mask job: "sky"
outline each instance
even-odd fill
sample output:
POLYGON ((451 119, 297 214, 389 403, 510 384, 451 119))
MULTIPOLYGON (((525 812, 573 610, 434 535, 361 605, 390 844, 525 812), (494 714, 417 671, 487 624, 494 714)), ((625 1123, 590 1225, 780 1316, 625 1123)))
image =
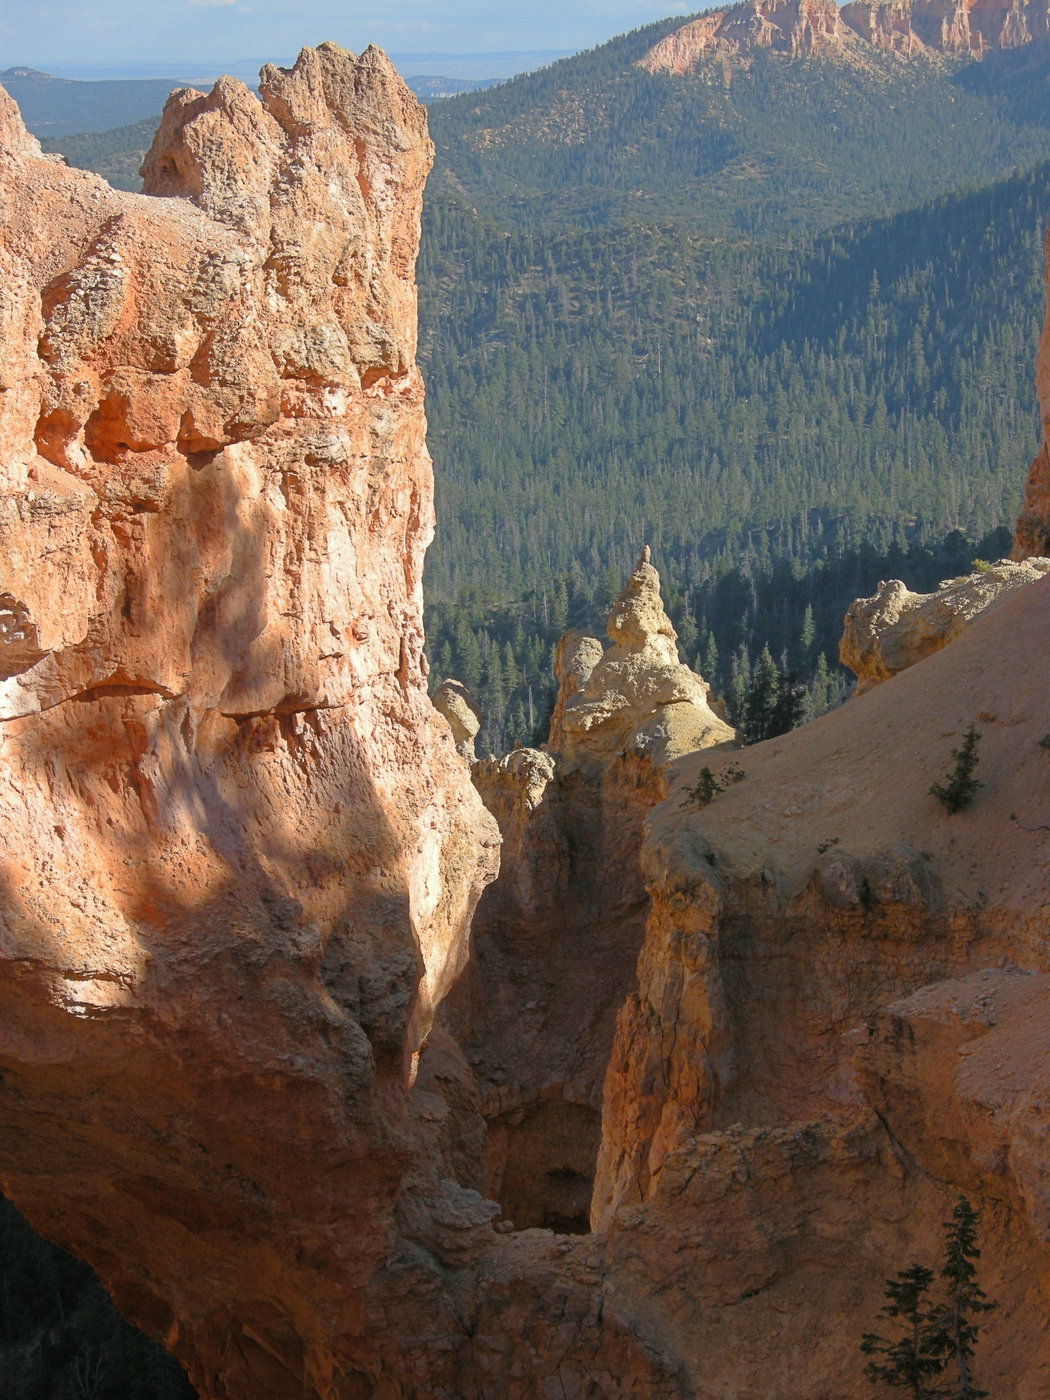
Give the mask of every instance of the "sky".
POLYGON ((358 53, 372 42, 394 54, 465 54, 514 51, 570 52, 598 44, 618 34, 669 15, 692 13, 705 5, 673 0, 433 0, 33 0, 2 0, 0 7, 0 69, 21 64, 49 71, 140 66, 143 72, 258 60, 289 61, 303 45, 331 39, 358 53))

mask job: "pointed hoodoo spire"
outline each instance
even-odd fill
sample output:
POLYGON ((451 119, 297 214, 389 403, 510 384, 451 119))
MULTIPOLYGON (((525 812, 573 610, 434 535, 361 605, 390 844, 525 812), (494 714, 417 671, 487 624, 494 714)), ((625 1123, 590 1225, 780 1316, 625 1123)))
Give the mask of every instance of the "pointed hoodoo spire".
POLYGON ((675 631, 663 606, 659 578, 648 545, 642 548, 636 566, 608 615, 607 633, 613 645, 600 654, 594 639, 573 638, 570 656, 585 662, 578 676, 567 666, 559 670, 561 685, 550 746, 562 759, 586 769, 601 768, 626 752, 643 755, 659 766, 690 750, 736 743, 736 732, 710 704, 706 682, 679 661, 675 631))
POLYGON ((662 604, 659 574, 652 565, 650 546, 644 545, 634 570, 608 614, 607 633, 619 656, 645 652, 649 664, 655 666, 677 665, 679 661, 676 643, 677 635, 662 604))

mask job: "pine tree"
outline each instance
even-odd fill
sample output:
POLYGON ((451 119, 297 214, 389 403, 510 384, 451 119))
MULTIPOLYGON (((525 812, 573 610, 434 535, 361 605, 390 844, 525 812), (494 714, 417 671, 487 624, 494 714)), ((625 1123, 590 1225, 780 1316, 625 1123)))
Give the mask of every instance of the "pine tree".
POLYGON ((942 1308, 940 1322, 950 1348, 949 1368, 953 1373, 953 1379, 945 1393, 949 1400, 980 1400, 989 1393, 975 1386, 972 1375, 972 1360, 979 1329, 975 1318, 994 1308, 975 1279, 975 1261, 981 1256, 976 1241, 977 1213, 965 1197, 959 1194, 950 1221, 945 1223, 946 1259, 940 1274, 946 1285, 947 1296, 942 1308))
POLYGON ((934 783, 928 790, 951 815, 971 804, 976 792, 984 785, 972 775, 979 761, 978 748, 981 737, 980 731, 971 723, 959 748, 951 750, 951 757, 956 760, 955 767, 942 783, 934 783))
POLYGON ((864 1373, 871 1382, 882 1382, 895 1389, 903 1389, 915 1400, 932 1400, 940 1393, 930 1383, 943 1372, 945 1364, 943 1334, 939 1319, 939 1310, 930 1300, 929 1291, 934 1279, 933 1271, 918 1264, 914 1264, 887 1282, 885 1293, 887 1301, 879 1315, 889 1319, 899 1319, 904 1325, 904 1332, 895 1342, 869 1332, 862 1337, 861 1350, 864 1354, 884 1358, 867 1363, 864 1373))
POLYGON ((812 603, 807 603, 803 616, 799 641, 799 649, 802 660, 807 663, 811 655, 816 633, 812 603))
POLYGON ((740 726, 747 743, 755 743, 784 734, 800 722, 805 707, 805 690, 797 683, 796 676, 778 669, 767 644, 759 656, 741 709, 740 726))
POLYGON ((906 1391, 915 1400, 983 1400, 989 1393, 977 1387, 971 1367, 979 1330, 977 1318, 994 1307, 976 1281, 975 1262, 981 1255, 975 1240, 979 1216, 965 1197, 959 1194, 950 1220, 944 1223, 945 1262, 939 1273, 944 1286, 942 1301, 931 1300, 930 1291, 935 1278, 932 1270, 916 1263, 887 1282, 882 1317, 900 1320, 904 1325, 903 1334, 894 1341, 870 1332, 862 1337, 861 1352, 874 1358, 865 1367, 864 1374, 872 1383, 906 1391))

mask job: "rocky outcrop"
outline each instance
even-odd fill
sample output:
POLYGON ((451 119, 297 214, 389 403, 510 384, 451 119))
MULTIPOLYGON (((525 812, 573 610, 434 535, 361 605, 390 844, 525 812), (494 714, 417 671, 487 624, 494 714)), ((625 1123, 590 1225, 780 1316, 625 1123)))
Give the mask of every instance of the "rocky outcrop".
POLYGON ((853 0, 839 9, 829 0, 748 0, 742 4, 702 15, 664 37, 639 62, 649 70, 685 74, 713 55, 746 55, 762 49, 791 56, 822 55, 857 61, 870 49, 897 55, 937 54, 978 57, 990 51, 1009 49, 1050 37, 1050 6, 1046 0, 990 0, 853 0))
POLYGON ((661 602, 659 579, 646 547, 608 618, 607 633, 612 644, 583 675, 580 665, 582 645, 561 654, 572 691, 557 702, 559 751, 565 761, 589 772, 603 770, 618 755, 635 755, 649 759, 657 769, 682 754, 735 742, 738 736, 719 710, 711 706, 708 684, 678 660, 675 632, 661 602))
MULTIPOLYGON (((652 904, 638 966, 638 987, 621 1010, 605 1091, 592 1219, 620 1284, 659 1278, 648 1297, 664 1335, 704 1362, 690 1371, 696 1394, 860 1397, 869 1393, 856 1343, 878 1311, 881 1280, 916 1259, 936 1264, 940 1226, 953 1192, 965 1191, 982 1212, 982 1282, 999 1303, 978 1358, 983 1385, 994 1393, 1035 1397, 1045 1387, 1050 1358, 1041 1321, 1049 1279, 1039 1122, 1045 1071, 1041 1037, 1048 960, 1042 930, 1050 889, 1041 850, 1047 824, 1043 649, 1050 641, 1050 579, 1017 590, 945 648, 855 701, 788 735, 748 749, 736 759, 746 775, 703 807, 673 799, 654 809, 642 859, 652 904), (981 731, 980 794, 967 813, 949 817, 928 793, 970 723, 981 731), (781 1361, 800 1325, 808 1343, 785 1378, 781 1361)), ((694 755, 671 767, 688 793, 706 756, 694 755)))
POLYGON ((432 698, 435 709, 447 720, 458 753, 472 763, 476 757, 474 743, 482 722, 482 713, 467 689, 457 680, 447 679, 435 691, 432 698))
POLYGON ((665 71, 680 74, 688 73, 704 58, 722 54, 744 54, 761 49, 797 57, 840 47, 848 33, 841 21, 835 0, 747 0, 726 10, 712 11, 690 21, 661 40, 644 56, 639 65, 652 72, 665 71))
POLYGON ((980 56, 989 52, 1013 48, 1050 37, 1050 11, 1045 0, 1008 0, 912 0, 853 0, 841 9, 842 22, 877 49, 894 53, 910 54, 926 52, 980 56))
POLYGON ((0 808, 5 834, 0 901, 0 1179, 35 1226, 91 1262, 126 1314, 174 1350, 205 1397, 372 1395, 392 1329, 414 1327, 413 1312, 378 1326, 373 1312, 404 1254, 422 1260, 419 1288, 493 1234, 464 1146, 482 1128, 463 1060, 427 1037, 435 1007, 464 964, 471 907, 494 870, 497 834, 424 690, 421 570, 434 519, 421 380, 415 365, 415 263, 422 184, 432 157, 423 113, 381 53, 352 56, 329 44, 262 74, 262 102, 234 80, 172 95, 146 165, 146 197, 124 194, 41 153, 0 93, 0 260, 2 280, 0 808), (454 1130, 436 1109, 440 1094, 461 1104, 454 1130))
POLYGON ((856 673, 858 695, 935 652, 957 637, 974 619, 993 609, 1016 591, 1050 572, 1050 558, 1031 558, 1020 563, 1004 560, 957 579, 945 581, 931 594, 913 594, 900 579, 880 583, 873 597, 855 600, 846 613, 839 660, 856 673))
POLYGON ((661 602, 658 576, 646 548, 608 618, 609 648, 575 631, 565 635, 557 652, 558 693, 546 751, 524 749, 474 765, 475 783, 499 824, 504 844, 500 877, 482 899, 474 924, 475 959, 444 1013, 478 1075, 488 1129, 488 1190, 516 1226, 548 1226, 570 1231, 586 1230, 599 1137, 602 1088, 618 1009, 632 986, 647 907, 638 858, 645 816, 667 793, 665 771, 672 758, 694 749, 736 747, 736 733, 710 704, 708 686, 679 661, 674 631, 661 602))

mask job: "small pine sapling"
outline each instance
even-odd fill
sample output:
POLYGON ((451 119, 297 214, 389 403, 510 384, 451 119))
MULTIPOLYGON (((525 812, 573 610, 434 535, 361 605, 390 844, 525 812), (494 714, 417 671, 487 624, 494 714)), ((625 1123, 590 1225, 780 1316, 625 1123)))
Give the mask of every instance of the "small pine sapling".
POLYGON ((981 1400, 990 1393, 976 1387, 972 1374, 972 1360, 979 1329, 976 1319, 994 1307, 976 1281, 975 1261, 981 1256, 976 1241, 978 1215, 968 1200, 961 1194, 957 1199, 950 1221, 945 1222, 945 1262, 940 1275, 945 1282, 946 1298, 941 1310, 940 1324, 947 1343, 950 1381, 944 1393, 951 1400, 981 1400))
POLYGON ((959 748, 951 750, 951 757, 956 760, 954 768, 941 783, 934 783, 928 790, 951 815, 970 805, 979 788, 984 785, 972 775, 979 761, 978 746, 982 735, 971 722, 959 748))
POLYGON ((904 1389, 913 1400, 931 1400, 939 1393, 928 1384, 941 1374, 945 1367, 943 1331, 939 1316, 940 1309, 930 1300, 929 1291, 934 1279, 933 1271, 918 1264, 914 1264, 887 1282, 885 1293, 887 1301, 879 1316, 900 1321, 905 1325, 899 1339, 889 1340, 877 1334, 866 1333, 861 1340, 861 1353, 876 1358, 865 1366, 864 1375, 874 1383, 883 1383, 895 1389, 904 1389))
POLYGON ((691 806, 706 806, 720 793, 724 792, 728 786, 740 782, 746 777, 746 773, 736 765, 731 765, 717 778, 708 765, 700 770, 697 783, 692 787, 685 790, 684 801, 679 805, 684 808, 691 806))

